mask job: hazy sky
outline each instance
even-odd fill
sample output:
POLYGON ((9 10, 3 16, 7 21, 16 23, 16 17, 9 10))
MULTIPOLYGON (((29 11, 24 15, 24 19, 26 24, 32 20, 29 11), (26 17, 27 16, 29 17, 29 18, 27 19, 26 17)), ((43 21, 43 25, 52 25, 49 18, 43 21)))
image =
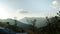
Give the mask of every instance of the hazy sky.
POLYGON ((59 2, 60 0, 0 0, 0 18, 10 18, 10 17, 12 18, 15 16, 19 19, 19 18, 22 18, 27 16, 30 16, 31 17, 31 16, 34 16, 34 17, 40 17, 40 16, 43 16, 44 17, 44 16, 53 16, 53 15, 56 15, 56 12, 58 12, 60 8, 60 2, 59 2), (3 14, 3 15, 2 14, 3 14), (2 16, 1 16, 2 15, 2 16))

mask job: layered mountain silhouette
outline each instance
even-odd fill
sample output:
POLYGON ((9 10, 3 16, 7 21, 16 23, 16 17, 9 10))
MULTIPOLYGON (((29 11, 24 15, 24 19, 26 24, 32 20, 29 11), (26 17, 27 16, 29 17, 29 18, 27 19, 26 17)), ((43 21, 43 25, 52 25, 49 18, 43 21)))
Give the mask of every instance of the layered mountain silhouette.
MULTIPOLYGON (((32 25, 23 23, 17 20, 16 21, 16 25, 17 23, 16 27, 17 26, 26 30, 27 29, 28 30, 32 30, 33 25, 32 27, 32 25)), ((15 21, 16 20, 12 19, 8 18, 10 19, 5 19, 5 22, 3 23, 8 22, 9 22, 10 25, 15 25, 15 21)), ((1 23, 3 21, 2 19, 1 23)), ((37 29, 36 26, 35 29, 37 29)))
POLYGON ((47 21, 46 17, 24 17, 24 18, 20 20, 22 22, 27 24, 31 24, 31 25, 33 24, 29 21, 32 20, 36 19, 35 26, 36 27, 38 28, 43 27, 47 25, 46 21, 47 21), (28 21, 27 22, 27 20, 28 20, 28 21))

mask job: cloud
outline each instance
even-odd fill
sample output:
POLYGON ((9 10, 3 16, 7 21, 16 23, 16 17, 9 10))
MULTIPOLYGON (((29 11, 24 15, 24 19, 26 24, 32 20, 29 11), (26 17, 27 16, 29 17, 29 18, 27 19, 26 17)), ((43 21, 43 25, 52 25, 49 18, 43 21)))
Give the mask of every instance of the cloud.
POLYGON ((55 9, 58 7, 58 2, 59 1, 56 0, 52 1, 52 8, 56 8, 55 9))
POLYGON ((57 9, 59 9, 60 7, 60 0, 53 0, 52 3, 52 8, 57 9))
POLYGON ((29 11, 22 9, 18 9, 16 12, 16 13, 25 14, 29 13, 29 11))
POLYGON ((14 15, 12 13, 12 16, 17 17, 17 20, 21 19, 25 17, 45 17, 46 15, 45 14, 37 13, 31 13, 28 11, 26 11, 21 9, 17 11, 14 15), (25 13, 20 13, 23 12, 25 13), (27 13, 28 13, 28 14, 27 15, 27 13))
POLYGON ((53 5, 57 5, 57 1, 53 1, 52 3, 53 5))
POLYGON ((11 16, 14 17, 12 18, 17 17, 18 20, 23 18, 26 17, 27 13, 29 14, 30 12, 26 10, 22 9, 17 9, 15 13, 11 13, 11 16))

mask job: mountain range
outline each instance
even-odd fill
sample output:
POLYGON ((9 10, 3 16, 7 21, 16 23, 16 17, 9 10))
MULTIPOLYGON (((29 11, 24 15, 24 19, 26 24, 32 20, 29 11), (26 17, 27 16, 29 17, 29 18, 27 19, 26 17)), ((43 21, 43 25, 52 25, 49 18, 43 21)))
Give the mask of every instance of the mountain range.
POLYGON ((32 20, 36 19, 35 26, 35 27, 39 28, 47 25, 46 21, 48 20, 44 17, 24 17, 24 18, 19 21, 26 24, 28 24, 32 25, 31 20, 32 20))
MULTIPOLYGON (((32 27, 33 27, 31 22, 29 21, 36 19, 35 26, 35 28, 38 28, 46 26, 47 25, 46 21, 48 20, 44 17, 24 17, 23 19, 17 20, 16 19, 17 26, 22 28, 25 29, 32 29, 32 27), (28 21, 27 22, 27 20, 28 20, 28 21)), ((10 25, 15 25, 15 20, 13 19, 7 18, 9 19, 5 19, 1 20, 0 21, 6 22, 9 22, 10 25)))
MULTIPOLYGON (((26 30, 26 29, 29 30, 27 29, 31 30, 33 26, 32 25, 23 23, 17 20, 16 21, 16 25, 17 23, 16 27, 17 26, 26 30)), ((0 21, 0 22, 4 23, 9 22, 10 25, 15 25, 15 21, 16 20, 12 19, 8 18, 10 19, 5 19, 0 21)), ((35 29, 37 29, 36 26, 35 29)))

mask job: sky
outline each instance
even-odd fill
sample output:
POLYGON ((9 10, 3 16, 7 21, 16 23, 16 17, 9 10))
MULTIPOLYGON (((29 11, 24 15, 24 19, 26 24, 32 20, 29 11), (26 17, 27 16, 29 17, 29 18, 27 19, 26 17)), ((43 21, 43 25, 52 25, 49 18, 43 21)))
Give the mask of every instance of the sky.
POLYGON ((56 15, 56 14, 60 9, 60 0, 0 0, 0 18, 12 18, 16 17, 17 19, 21 19, 25 17, 39 17, 52 16, 56 15))

